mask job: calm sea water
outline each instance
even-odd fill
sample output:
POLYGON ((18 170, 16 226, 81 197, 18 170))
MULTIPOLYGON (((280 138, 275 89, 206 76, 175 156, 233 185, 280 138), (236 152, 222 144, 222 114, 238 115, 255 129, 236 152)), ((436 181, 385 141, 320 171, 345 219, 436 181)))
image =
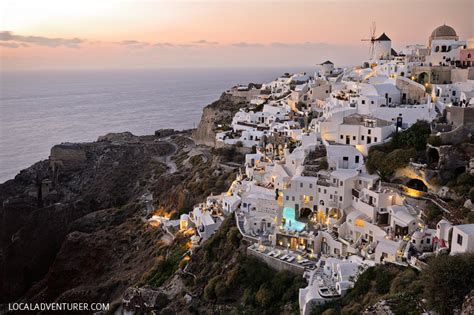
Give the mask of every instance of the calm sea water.
POLYGON ((12 178, 21 170, 40 160, 48 158, 51 146, 59 143, 93 141, 99 136, 111 132, 129 131, 138 135, 151 134, 157 129, 163 128, 186 129, 196 127, 200 119, 203 107, 218 98, 223 91, 238 83, 261 82, 269 81, 286 71, 301 71, 302 69, 251 68, 253 69, 198 69, 101 71, 1 73, 0 80, 0 183, 12 178))

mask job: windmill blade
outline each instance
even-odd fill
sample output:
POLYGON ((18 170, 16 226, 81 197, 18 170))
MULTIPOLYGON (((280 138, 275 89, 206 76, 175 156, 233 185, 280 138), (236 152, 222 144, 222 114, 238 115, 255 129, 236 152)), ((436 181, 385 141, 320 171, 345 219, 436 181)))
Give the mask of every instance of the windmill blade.
POLYGON ((372 38, 375 39, 376 29, 376 25, 375 21, 373 22, 372 23, 372 38))

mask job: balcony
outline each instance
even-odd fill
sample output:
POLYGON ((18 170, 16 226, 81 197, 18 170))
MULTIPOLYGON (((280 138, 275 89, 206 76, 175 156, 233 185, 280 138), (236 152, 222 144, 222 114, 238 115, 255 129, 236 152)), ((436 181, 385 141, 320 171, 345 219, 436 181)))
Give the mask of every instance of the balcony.
POLYGON ((356 189, 352 189, 352 196, 353 196, 357 198, 361 198, 359 197, 360 195, 360 191, 356 189))

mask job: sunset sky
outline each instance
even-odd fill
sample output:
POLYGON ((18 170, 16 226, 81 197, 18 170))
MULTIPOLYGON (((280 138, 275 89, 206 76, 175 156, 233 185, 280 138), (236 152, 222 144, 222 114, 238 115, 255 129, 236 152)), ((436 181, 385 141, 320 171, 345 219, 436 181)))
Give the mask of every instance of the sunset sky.
POLYGON ((355 0, 277 1, 227 1, 195 1, 74 0, 1 0, 0 5, 0 38, 1 68, 7 70, 122 68, 203 67, 294 66, 307 66, 330 59, 340 65, 358 64, 368 56, 368 44, 359 40, 369 36, 369 29, 373 20, 377 25, 377 33, 386 32, 395 48, 399 49, 410 43, 426 44, 431 31, 436 27, 444 23, 454 27, 461 38, 468 39, 474 36, 474 0, 382 0, 360 1, 355 0))

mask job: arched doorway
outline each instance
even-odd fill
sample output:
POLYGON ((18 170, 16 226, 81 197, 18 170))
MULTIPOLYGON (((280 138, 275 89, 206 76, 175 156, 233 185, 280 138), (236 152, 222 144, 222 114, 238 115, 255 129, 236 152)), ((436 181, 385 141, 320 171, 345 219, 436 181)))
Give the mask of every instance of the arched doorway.
POLYGON ((439 161, 439 154, 437 149, 435 148, 429 148, 427 151, 427 161, 430 166, 435 167, 438 165, 439 161))
POLYGON ((420 191, 427 192, 428 190, 428 188, 422 180, 418 179, 411 179, 407 182, 406 186, 413 189, 420 191))
POLYGON ((425 85, 423 84, 428 83, 429 83, 429 74, 427 72, 423 72, 418 75, 418 81, 417 79, 418 83, 425 85))

